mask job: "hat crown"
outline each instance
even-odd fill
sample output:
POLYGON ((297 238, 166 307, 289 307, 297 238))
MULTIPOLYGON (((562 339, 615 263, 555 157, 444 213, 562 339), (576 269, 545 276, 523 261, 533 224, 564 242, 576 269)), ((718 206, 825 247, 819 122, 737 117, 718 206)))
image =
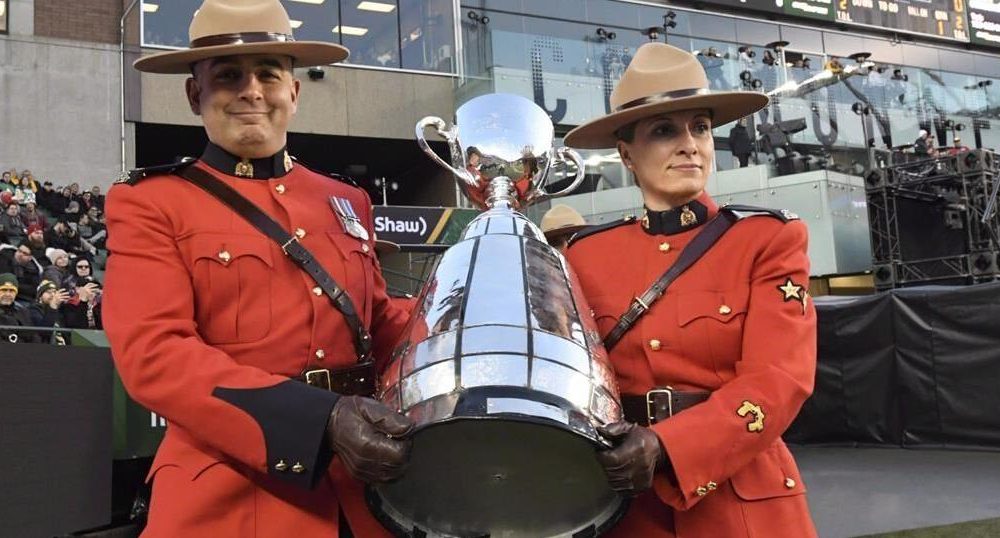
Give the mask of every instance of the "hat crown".
POLYGON ((570 226, 582 226, 587 224, 579 213, 571 207, 561 204, 554 206, 545 213, 542 218, 540 223, 540 227, 543 232, 547 232, 570 226))
POLYGON ((634 101, 671 92, 709 89, 709 82, 703 67, 694 55, 676 47, 663 43, 648 43, 640 47, 631 61, 610 97, 610 103, 613 110, 634 101))
POLYGON ((263 32, 277 34, 292 35, 290 19, 285 9, 278 0, 205 0, 193 17, 189 30, 189 38, 191 42, 201 38, 220 35, 263 32))

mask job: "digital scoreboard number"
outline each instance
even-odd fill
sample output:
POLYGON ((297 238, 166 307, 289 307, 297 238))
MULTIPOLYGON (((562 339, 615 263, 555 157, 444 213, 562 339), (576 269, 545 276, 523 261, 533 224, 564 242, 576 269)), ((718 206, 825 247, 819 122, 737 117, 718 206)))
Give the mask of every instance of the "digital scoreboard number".
POLYGON ((836 0, 836 20, 846 24, 856 24, 897 30, 903 32, 928 35, 967 42, 969 38, 967 23, 967 0, 836 0))

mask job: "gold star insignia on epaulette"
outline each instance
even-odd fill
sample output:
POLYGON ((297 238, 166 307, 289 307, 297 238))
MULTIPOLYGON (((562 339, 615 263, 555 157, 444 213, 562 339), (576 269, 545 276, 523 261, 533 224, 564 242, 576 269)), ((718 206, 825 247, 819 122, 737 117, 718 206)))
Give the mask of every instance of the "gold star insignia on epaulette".
POLYGON ((763 431, 765 414, 760 406, 751 402, 748 400, 744 400, 736 412, 739 417, 746 417, 748 414, 753 415, 753 420, 747 424, 747 430, 752 433, 759 433, 763 431))

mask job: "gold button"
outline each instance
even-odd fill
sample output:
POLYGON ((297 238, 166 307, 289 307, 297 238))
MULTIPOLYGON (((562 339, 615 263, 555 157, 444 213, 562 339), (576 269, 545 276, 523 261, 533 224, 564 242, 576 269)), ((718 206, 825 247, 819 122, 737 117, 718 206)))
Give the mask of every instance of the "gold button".
POLYGON ((698 486, 696 489, 696 494, 699 496, 704 496, 708 493, 708 489, 704 486, 698 486))
POLYGON ((306 235, 306 231, 304 229, 300 228, 296 228, 294 232, 295 236, 299 239, 303 239, 306 235))
POLYGON ((671 246, 666 242, 662 242, 664 243, 660 243, 658 247, 659 251, 663 252, 667 252, 670 250, 671 246))
POLYGON ((231 260, 231 255, 228 251, 224 250, 218 253, 218 258, 224 262, 227 263, 231 260))
POLYGON ((319 359, 323 359, 325 356, 325 352, 323 349, 319 349, 315 352, 315 356, 319 359))
POLYGON ((649 346, 651 350, 656 351, 660 350, 661 346, 661 342, 657 339, 653 339, 649 341, 649 346))
POLYGON ((796 481, 792 478, 788 476, 785 480, 785 487, 789 489, 793 489, 796 485, 796 481))
POLYGON ((362 245, 362 251, 366 253, 368 253, 370 249, 370 248, 367 243, 366 243, 362 245))
POLYGON ((283 461, 285 460, 280 460, 274 465, 274 469, 280 472, 284 472, 288 467, 287 463, 283 461))
POLYGON ((283 184, 280 184, 276 185, 275 189, 278 194, 284 194, 286 190, 286 188, 283 184))
POLYGON ((293 473, 300 474, 305 471, 305 467, 300 463, 296 462, 292 467, 291 469, 293 473))
POLYGON ((323 290, 318 286, 313 288, 312 289, 312 293, 317 296, 321 296, 323 294, 323 290))
POLYGON ((719 314, 726 315, 730 314, 732 312, 731 308, 727 305, 724 304, 719 307, 719 314))
POLYGON ((717 489, 718 485, 718 484, 713 481, 711 481, 706 484, 706 488, 710 491, 713 491, 717 489))

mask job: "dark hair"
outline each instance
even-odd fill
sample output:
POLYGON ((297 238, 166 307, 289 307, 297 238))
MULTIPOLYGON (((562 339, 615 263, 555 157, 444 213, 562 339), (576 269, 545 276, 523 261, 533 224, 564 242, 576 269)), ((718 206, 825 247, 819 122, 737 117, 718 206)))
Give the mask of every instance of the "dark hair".
POLYGON ((630 123, 617 129, 614 133, 617 139, 624 142, 629 143, 633 142, 635 135, 635 131, 637 126, 638 120, 630 123))

